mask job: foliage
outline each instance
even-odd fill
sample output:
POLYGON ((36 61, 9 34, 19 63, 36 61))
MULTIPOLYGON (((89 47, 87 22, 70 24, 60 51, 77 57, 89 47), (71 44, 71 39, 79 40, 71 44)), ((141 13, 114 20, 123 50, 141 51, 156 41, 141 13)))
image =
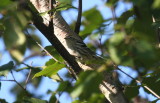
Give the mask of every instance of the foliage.
POLYGON ((14 64, 13 61, 10 61, 10 62, 1 66, 0 67, 0 76, 7 76, 9 71, 13 69, 14 68, 14 64))
MULTIPOLYGON (((138 96, 140 87, 147 86, 159 95, 160 95, 159 86, 160 88, 160 41, 158 42, 156 41, 160 40, 160 35, 158 29, 160 25, 160 0, 126 0, 122 1, 114 0, 103 1, 105 8, 111 7, 113 15, 117 12, 120 3, 128 4, 132 4, 131 8, 125 11, 119 16, 106 18, 107 10, 105 14, 96 6, 87 10, 83 12, 82 28, 80 34, 80 36, 84 39, 88 38, 87 44, 93 51, 100 53, 103 57, 109 59, 106 61, 113 61, 117 65, 126 66, 136 71, 138 76, 135 79, 143 80, 141 84, 137 84, 133 79, 125 88, 125 93, 130 101, 134 98, 138 96), (155 22, 152 21, 154 17, 155 22)), ((30 82, 28 82, 32 87, 37 88, 41 86, 42 77, 47 77, 59 83, 58 88, 54 91, 50 91, 51 96, 49 102, 52 103, 58 101, 57 95, 60 96, 64 93, 68 93, 72 98, 74 103, 104 103, 104 96, 99 92, 98 87, 103 79, 102 74, 98 72, 89 71, 81 73, 78 80, 75 82, 68 72, 63 79, 57 72, 63 68, 69 68, 64 65, 64 60, 60 56, 56 50, 51 46, 44 47, 49 53, 49 54, 57 59, 57 62, 51 59, 46 62, 45 65, 38 64, 38 66, 33 66, 23 63, 28 60, 32 61, 32 57, 44 57, 41 53, 46 51, 40 49, 34 41, 38 41, 41 46, 43 40, 41 40, 39 34, 37 34, 37 30, 33 25, 29 25, 32 16, 30 12, 19 7, 19 1, 13 0, 0 0, 0 38, 2 38, 5 45, 5 49, 9 54, 12 58, 8 63, 1 64, 0 69, 0 80, 4 76, 8 76, 10 70, 23 73, 26 77, 26 79, 28 75, 30 82), (27 55, 26 54, 26 52, 30 52, 27 55), (32 71, 29 76, 30 70, 32 71), (23 67, 18 67, 23 65, 23 67)), ((36 93, 32 93, 24 88, 24 91, 19 85, 15 85, 10 91, 16 96, 16 102, 27 103, 47 103, 47 101, 41 99, 45 95, 37 95, 36 93)), ((57 11, 67 10, 71 8, 72 9, 77 10, 72 4, 73 0, 58 0, 60 3, 57 8, 57 11)), ((19 83, 22 87, 27 85, 25 80, 19 83)), ((4 103, 8 100, 0 99, 0 102, 4 103)), ((74 25, 75 21, 74 20, 71 24, 72 27, 74 25)), ((1 87, 3 81, 0 81, 0 91, 1 87)), ((147 90, 145 88, 145 92, 152 94, 147 90)), ((111 67, 108 62, 107 67, 111 67)), ((128 77, 122 79, 126 80, 130 77, 128 77)), ((159 101, 156 99, 154 102, 159 101)), ((47 13, 51 11, 47 11, 47 13)))

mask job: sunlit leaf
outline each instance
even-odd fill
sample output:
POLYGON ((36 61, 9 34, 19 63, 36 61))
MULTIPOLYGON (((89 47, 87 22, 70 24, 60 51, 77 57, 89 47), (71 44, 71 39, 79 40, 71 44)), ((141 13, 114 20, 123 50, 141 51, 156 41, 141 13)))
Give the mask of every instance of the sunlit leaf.
POLYGON ((154 8, 160 8, 160 0, 154 0, 154 2, 152 6, 154 8))
POLYGON ((87 103, 87 101, 76 100, 71 103, 87 103))
POLYGON ((55 81, 57 82, 61 82, 62 80, 58 74, 56 74, 49 77, 51 78, 55 81))
POLYGON ((23 103, 49 103, 47 101, 35 98, 33 98, 25 97, 22 102, 23 103))
MULTIPOLYGON (((45 48, 52 56, 58 60, 58 61, 63 62, 64 60, 55 49, 53 46, 46 46, 45 48)), ((53 59, 49 61, 45 64, 49 63, 50 64, 49 62, 51 61, 51 63, 55 63, 53 61, 53 59)), ((47 55, 48 55, 48 54, 47 53, 47 55)))
POLYGON ((58 11, 61 11, 66 10, 71 8, 76 9, 77 9, 77 8, 69 4, 63 4, 63 3, 59 5, 55 8, 57 12, 58 11))
POLYGON ((72 2, 72 0, 56 0, 60 3, 62 3, 71 4, 72 2))
POLYGON ((63 64, 55 63, 53 64, 46 67, 46 68, 39 72, 35 74, 33 78, 41 76, 45 76, 50 77, 53 75, 57 74, 58 71, 64 67, 64 65, 63 64))
POLYGON ((25 69, 31 69, 28 67, 24 67, 22 68, 16 69, 17 73, 18 72, 25 69))
POLYGON ((110 45, 114 45, 115 46, 122 42, 124 40, 125 34, 124 32, 118 32, 116 33, 111 37, 109 41, 110 41, 110 45))
POLYGON ((48 59, 50 60, 46 62, 45 65, 46 66, 52 65, 56 62, 52 59, 48 59))
POLYGON ((119 64, 121 62, 121 58, 119 54, 120 50, 119 52, 119 48, 118 50, 117 47, 124 39, 125 34, 122 32, 118 33, 116 33, 110 38, 109 43, 109 52, 112 59, 115 63, 119 64))
POLYGON ((32 69, 34 71, 38 70, 40 67, 36 67, 26 66, 28 67, 23 67, 15 70, 17 71, 17 72, 28 69, 32 69))
MULTIPOLYGON (((78 9, 70 4, 63 2, 60 3, 56 4, 56 7, 50 10, 43 12, 39 13, 40 16, 45 16, 43 15, 47 14, 51 12, 55 13, 59 11, 62 11, 70 9, 71 8, 76 9, 78 9)), ((53 16, 54 16, 54 15, 53 14, 53 16)))

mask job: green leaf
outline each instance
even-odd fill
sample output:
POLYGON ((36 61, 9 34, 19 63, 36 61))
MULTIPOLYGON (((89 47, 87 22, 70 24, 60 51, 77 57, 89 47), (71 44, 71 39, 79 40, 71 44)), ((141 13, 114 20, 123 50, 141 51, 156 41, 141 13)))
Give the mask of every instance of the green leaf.
POLYGON ((106 99, 102 93, 96 93, 98 94, 94 94, 89 98, 88 102, 91 103, 105 103, 106 102, 105 99, 106 99))
POLYGON ((62 2, 63 3, 58 3, 55 8, 52 9, 44 12, 39 13, 40 16, 45 16, 43 15, 47 14, 51 12, 56 13, 54 12, 62 11, 70 9, 70 8, 77 9, 76 7, 75 7, 70 4, 62 2))
POLYGON ((0 10, 2 10, 13 3, 11 0, 1 0, 0 3, 1 1, 0 6, 0 10))
POLYGON ((53 64, 48 66, 44 69, 41 71, 35 74, 33 78, 41 76, 53 77, 51 76, 57 74, 58 71, 64 67, 66 66, 64 64, 60 64, 56 62, 56 63, 53 64))
POLYGON ((72 3, 72 0, 57 0, 59 3, 70 4, 72 3))
POLYGON ((101 11, 98 11, 95 7, 90 9, 89 10, 84 12, 83 15, 85 19, 86 20, 82 21, 83 27, 84 25, 84 31, 83 29, 80 33, 80 35, 84 37, 85 36, 88 34, 92 33, 93 31, 94 30, 100 27, 101 25, 104 21, 103 17, 100 12, 101 11))
POLYGON ((0 23, 0 37, 2 33, 3 34, 5 30, 5 26, 4 25, 0 23))
POLYGON ((64 92, 65 91, 70 92, 73 87, 71 83, 68 81, 62 81, 64 82, 60 82, 60 84, 57 90, 59 92, 64 92))
POLYGON ((5 103, 9 103, 5 101, 7 100, 3 99, 0 99, 0 103, 5 103))
POLYGON ((62 11, 67 10, 71 8, 73 9, 77 9, 77 8, 69 4, 60 3, 62 4, 58 5, 55 9, 57 9, 54 11, 62 11))
POLYGON ((133 86, 135 87, 126 87, 125 90, 125 94, 129 100, 130 100, 139 94, 139 88, 141 87, 137 86, 133 86))
POLYGON ((49 103, 47 101, 35 98, 24 97, 23 101, 20 103, 49 103))
MULTIPOLYGON (((27 46, 31 51, 36 52, 40 54, 41 53, 40 47, 37 44, 36 42, 38 42, 40 45, 42 45, 42 41, 40 40, 40 37, 36 35, 34 35, 32 34, 32 35, 30 35, 32 38, 28 37, 26 39, 28 39, 26 41, 27 42, 27 46), (32 39, 32 38, 34 38, 32 39), (33 39, 35 39, 33 40, 33 39), (35 40, 35 41, 34 40, 35 40), (35 42, 36 41, 36 42, 35 42)), ((27 28, 28 29, 28 28, 27 28)), ((34 31, 33 32, 34 32, 34 31)))
POLYGON ((18 61, 22 61, 23 57, 23 54, 25 50, 25 39, 26 41, 24 34, 23 34, 18 26, 19 25, 13 24, 14 25, 7 23, 5 24, 7 25, 5 25, 7 29, 5 30, 5 34, 3 36, 4 41, 7 48, 12 56, 18 61), (15 28, 16 26, 16 30, 15 28))
POLYGON ((44 16, 44 15, 49 13, 50 12, 55 12, 55 9, 51 9, 53 10, 49 10, 44 12, 39 13, 40 16, 44 16))
POLYGON ((82 73, 81 73, 79 77, 80 77, 76 83, 76 84, 73 90, 70 95, 71 95, 72 98, 76 98, 80 96, 80 97, 82 100, 89 99, 89 97, 90 97, 97 93, 100 93, 99 88, 98 90, 99 86, 99 85, 102 81, 102 75, 97 72, 93 71, 87 71, 82 73))
POLYGON ((160 8, 160 0, 154 0, 154 2, 152 6, 154 8, 160 8))
MULTIPOLYGON (((63 62, 64 60, 55 49, 53 46, 46 46, 45 48, 52 56, 58 60, 58 61, 63 62)), ((46 64, 49 64, 47 63, 51 64, 49 62, 54 63, 53 60, 54 59, 50 59, 46 64)))
POLYGON ((61 79, 60 76, 57 74, 53 75, 49 78, 51 78, 55 81, 57 82, 61 82, 62 81, 62 77, 61 79))
MULTIPOLYGON (((59 82, 62 81, 62 80, 58 74, 55 74, 49 77, 51 78, 55 81, 59 82)), ((50 60, 46 62, 45 66, 49 66, 54 64, 56 62, 52 59, 50 59, 50 60)))
POLYGON ((145 67, 149 69, 149 68, 153 68, 153 64, 154 66, 157 62, 158 64, 160 54, 159 50, 156 50, 154 46, 148 41, 144 40, 140 39, 142 40, 137 40, 134 44, 132 51, 133 55, 134 55, 135 65, 138 66, 142 66, 140 65, 144 64, 143 67, 145 67))
POLYGON ((53 91, 52 95, 49 100, 49 103, 56 103, 57 99, 56 97, 56 93, 54 92, 53 91))
POLYGON ((10 71, 10 70, 14 68, 14 64, 13 61, 10 61, 10 62, 1 66, 0 67, 0 76, 7 76, 10 71))
POLYGON ((115 30, 120 30, 125 27, 125 28, 129 28, 130 25, 134 23, 133 22, 132 23, 133 19, 129 20, 131 19, 128 19, 134 15, 134 13, 132 9, 130 10, 129 10, 123 13, 117 20, 117 24, 115 26, 115 30))
POLYGON ((109 39, 110 45, 114 45, 115 46, 122 42, 124 40, 125 34, 124 32, 117 32, 114 34, 113 35, 110 39, 110 41, 109 39))
POLYGON ((16 23, 14 24, 8 23, 9 21, 5 23, 6 29, 4 33, 5 33, 3 36, 4 42, 6 46, 6 47, 9 51, 11 55, 15 59, 18 61, 22 61, 23 60, 23 56, 25 49, 25 43, 26 39, 24 34, 22 33, 21 29, 16 23))
POLYGON ((23 56, 25 52, 26 48, 26 37, 23 32, 23 31, 27 24, 28 26, 28 22, 30 19, 30 13, 27 11, 16 11, 18 6, 14 5, 9 8, 11 9, 6 9, 6 13, 3 17, 1 21, 5 29, 4 32, 4 34, 2 35, 6 48, 9 52, 13 58, 14 59, 18 62, 21 62, 23 60, 23 56))
POLYGON ((76 100, 71 103, 89 103, 86 101, 76 100))
POLYGON ((18 72, 25 69, 30 69, 30 67, 24 67, 22 68, 16 69, 17 73, 18 72))
MULTIPOLYGON (((153 76, 144 78, 142 82, 144 86, 145 85, 146 85, 152 90, 159 95, 160 95, 159 87, 160 85, 159 77, 160 79, 160 74, 156 74, 153 76)), ((148 90, 144 89, 146 92, 150 93, 148 90)))
POLYGON ((46 66, 48 66, 54 64, 56 62, 52 59, 48 59, 50 60, 46 62, 45 65, 46 66))
POLYGON ((111 58, 115 63, 120 64, 121 60, 121 58, 119 54, 120 50, 119 52, 119 48, 118 50, 117 47, 124 39, 125 35, 123 32, 118 32, 116 33, 110 38, 109 43, 109 51, 111 58))
POLYGON ((109 46, 109 51, 111 58, 116 64, 120 64, 121 60, 119 56, 118 57, 118 53, 117 48, 116 50, 114 46, 109 46))

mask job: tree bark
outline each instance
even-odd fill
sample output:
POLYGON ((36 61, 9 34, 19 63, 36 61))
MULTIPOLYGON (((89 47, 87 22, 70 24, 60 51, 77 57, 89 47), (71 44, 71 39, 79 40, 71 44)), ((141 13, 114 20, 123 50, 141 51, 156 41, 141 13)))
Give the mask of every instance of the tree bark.
MULTIPOLYGON (((52 18, 47 12, 45 15, 41 16, 42 22, 40 21, 38 22, 39 19, 33 19, 33 22, 34 24, 51 43, 57 49, 58 46, 62 44, 64 46, 67 51, 62 51, 69 54, 66 58, 65 55, 60 53, 63 58, 67 61, 69 65, 73 65, 72 67, 73 68, 77 75, 80 71, 80 70, 81 67, 84 71, 89 70, 95 70, 101 66, 105 62, 102 58, 98 56, 85 46, 82 47, 84 48, 77 48, 77 46, 79 42, 84 45, 83 40, 77 35, 75 33, 69 26, 63 18, 57 11, 52 18), (80 51, 85 50, 86 55, 81 56, 80 51), (60 42, 61 44, 60 44, 53 42, 56 37, 60 42), (80 69, 77 65, 74 61, 76 57, 78 57, 77 61, 80 67, 80 69), (51 27, 49 26, 52 26, 54 30, 52 32, 50 29, 51 27), (71 64, 68 58, 76 65, 71 64), (50 25, 50 21, 53 21, 52 25, 50 25), (72 56, 74 56, 75 57, 71 58, 72 56), (79 69, 75 69, 78 67, 79 69), (89 63, 87 62, 90 61, 89 63), (45 30, 44 28, 45 26, 45 30)), ((107 99, 112 103, 128 103, 122 91, 121 86, 117 78, 112 75, 114 73, 108 72, 104 72, 104 77, 103 83, 100 84, 100 89, 107 99)), ((45 12, 50 10, 49 4, 49 0, 29 0, 33 5, 39 13, 45 12)), ((34 13, 34 18, 40 18, 40 17, 36 16, 34 13)), ((58 52, 61 52, 59 49, 58 52)))

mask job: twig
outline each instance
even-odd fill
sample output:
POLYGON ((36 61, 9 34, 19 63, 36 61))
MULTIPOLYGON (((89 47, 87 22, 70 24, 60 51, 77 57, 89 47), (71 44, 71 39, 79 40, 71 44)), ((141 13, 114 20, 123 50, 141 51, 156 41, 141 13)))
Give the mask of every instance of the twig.
MULTIPOLYGON (((115 68, 123 73, 138 83, 142 84, 142 82, 134 78, 128 74, 126 73, 117 66, 118 65, 113 64, 115 68)), ((160 96, 157 94, 147 86, 142 86, 149 91, 155 96, 159 99, 160 99, 160 96)))
MULTIPOLYGON (((37 40, 35 40, 29 35, 28 30, 27 33, 29 36, 30 37, 34 40, 39 47, 42 49, 56 61, 59 62, 56 58, 55 58, 45 49, 37 42, 36 41, 37 40)), ((69 66, 68 68, 70 69, 68 69, 70 74, 71 74, 74 79, 77 80, 77 77, 75 72, 71 69, 70 68, 69 66)), ((63 30, 64 28, 58 26, 53 23, 53 25, 63 30)), ((67 63, 65 62, 61 64, 66 64, 67 67, 67 65, 67 63)), ((49 21, 48 20, 48 19, 45 18, 45 20, 49 21)), ((49 7, 52 9, 52 6, 49 7)), ((52 2, 51 0, 50 3, 52 2)), ((50 16, 52 16, 51 14, 50 16)), ((54 32, 54 31, 53 30, 53 32, 54 32)), ((61 62, 60 61, 60 63, 61 63, 61 62)))
POLYGON ((11 74, 13 78, 13 79, 17 84, 18 85, 25 91, 27 90, 18 82, 16 80, 13 74, 12 70, 11 69, 11 74))
POLYGON ((115 25, 116 15, 115 10, 113 5, 111 8, 113 21, 115 25))
MULTIPOLYGON (((48 24, 45 24, 42 19, 44 19, 40 16, 35 14, 36 13, 32 11, 31 8, 28 7, 28 8, 31 12, 33 16, 33 23, 39 30, 49 41, 55 48, 64 59, 65 60, 67 61, 69 65, 73 68, 76 74, 79 74, 82 69, 81 68, 78 64, 73 56, 69 54, 69 53, 66 49, 58 39, 54 33, 54 32, 52 28, 53 28, 54 22, 52 26, 51 23, 53 22, 49 23, 49 27, 48 24)), ((36 9, 40 8, 40 7, 44 8, 46 7, 39 5, 41 6, 38 7, 34 1, 35 0, 30 0, 33 5, 34 5, 36 9)), ((58 18, 63 21, 60 22, 65 22, 61 16, 60 17, 56 17, 55 15, 54 19, 57 18, 58 18)), ((48 2, 44 2, 43 0, 41 2, 47 5, 48 6, 49 4, 48 2)), ((48 7, 46 8, 48 9, 48 7)))
POLYGON ((32 70, 33 69, 29 69, 29 72, 25 82, 25 87, 24 88, 26 89, 28 83, 32 70))
POLYGON ((61 63, 57 60, 57 59, 50 54, 44 47, 33 38, 32 37, 29 33, 27 29, 26 32, 27 34, 38 46, 48 54, 51 58, 57 62, 61 63))
POLYGON ((77 20, 75 28, 75 30, 74 30, 77 35, 79 34, 81 24, 82 10, 82 0, 79 0, 78 14, 77 20))
MULTIPOLYGON (((30 67, 28 75, 25 82, 25 87, 24 87, 26 90, 27 84, 28 83, 32 70, 32 69, 30 67)), ((33 63, 32 61, 31 65, 32 67, 32 63, 33 63)))
POLYGON ((1 81, 10 81, 15 82, 15 80, 0 80, 1 81))
MULTIPOLYGON (((59 103, 57 101, 59 101, 59 99, 62 94, 64 90, 68 88, 69 82, 68 84, 63 87, 65 88, 62 88, 62 92, 58 92, 58 95, 59 97, 56 102, 56 103, 59 103)), ((74 80, 74 79, 73 77, 71 80, 71 84, 74 80)))
MULTIPOLYGON (((67 63, 63 62, 65 63, 60 62, 55 58, 44 48, 43 47, 42 45, 37 42, 34 38, 32 38, 27 29, 26 31, 28 36, 35 42, 36 42, 37 45, 48 54, 48 55, 52 57, 52 59, 53 59, 57 62, 61 63, 62 64, 66 64, 67 66, 67 63)), ((74 79, 77 80, 77 79, 76 75, 73 70, 69 69, 69 71, 74 79)), ((21 64, 23 64, 27 66, 28 67, 32 67, 24 63, 21 64)), ((70 67, 69 66, 69 68, 70 68, 70 67)))
POLYGON ((70 68, 72 67, 68 67, 69 72, 74 79, 77 80, 78 78, 74 71, 70 68))

